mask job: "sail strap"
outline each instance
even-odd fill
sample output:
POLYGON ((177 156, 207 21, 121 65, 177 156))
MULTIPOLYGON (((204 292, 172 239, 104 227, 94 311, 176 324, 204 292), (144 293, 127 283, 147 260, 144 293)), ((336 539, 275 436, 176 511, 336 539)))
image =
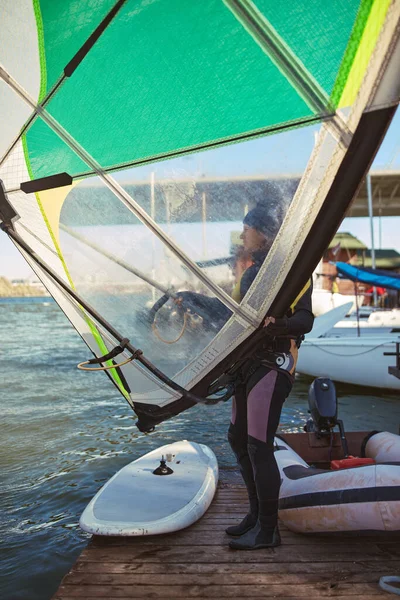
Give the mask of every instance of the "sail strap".
POLYGON ((113 364, 108 366, 102 366, 104 365, 101 363, 105 363, 111 360, 120 354, 125 350, 129 343, 129 338, 123 338, 118 345, 113 348, 110 352, 100 357, 96 357, 87 361, 82 362, 77 365, 77 369, 88 371, 94 371, 107 370, 125 365, 129 362, 136 359, 143 354, 142 350, 138 349, 127 359, 121 363, 117 364, 113 364), (86 365, 92 365, 97 364, 103 365, 99 367, 86 367, 86 365))
POLYGON ((311 280, 309 279, 306 284, 303 288, 290 306, 290 310, 292 310, 292 312, 299 301, 304 295, 310 287, 311 283, 311 280))

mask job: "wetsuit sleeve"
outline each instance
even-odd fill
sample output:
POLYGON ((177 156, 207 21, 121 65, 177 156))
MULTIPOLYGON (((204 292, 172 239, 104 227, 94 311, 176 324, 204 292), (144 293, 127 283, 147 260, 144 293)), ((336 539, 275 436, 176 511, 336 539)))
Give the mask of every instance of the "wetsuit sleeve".
POLYGON ((240 299, 244 299, 243 298, 247 292, 255 278, 259 270, 259 265, 253 265, 249 267, 244 272, 240 281, 240 299))
POLYGON ((312 296, 313 286, 311 281, 310 286, 304 295, 299 300, 294 309, 293 315, 288 318, 289 322, 289 334, 300 335, 308 333, 313 329, 314 317, 312 310, 312 296))
POLYGON ((299 336, 310 332, 313 326, 314 318, 312 311, 312 303, 311 299, 312 295, 312 282, 311 285, 297 303, 292 314, 289 316, 287 315, 282 318, 277 318, 274 324, 272 323, 265 328, 267 335, 279 336, 280 335, 288 335, 299 336))

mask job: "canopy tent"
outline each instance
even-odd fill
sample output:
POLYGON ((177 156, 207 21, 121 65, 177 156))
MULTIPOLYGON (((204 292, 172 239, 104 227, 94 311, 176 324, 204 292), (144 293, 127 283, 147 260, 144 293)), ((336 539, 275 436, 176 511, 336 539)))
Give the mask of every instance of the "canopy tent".
MULTIPOLYGON (((372 193, 372 212, 374 216, 400 216, 400 171, 376 171, 372 170, 370 173, 372 193)), ((368 205, 368 196, 366 180, 364 180, 345 217, 364 217, 369 216, 368 205)))
POLYGON ((342 262, 337 262, 336 266, 339 276, 349 279, 353 281, 357 281, 368 284, 372 286, 384 287, 389 289, 400 290, 400 274, 394 273, 388 271, 363 267, 358 267, 342 262))

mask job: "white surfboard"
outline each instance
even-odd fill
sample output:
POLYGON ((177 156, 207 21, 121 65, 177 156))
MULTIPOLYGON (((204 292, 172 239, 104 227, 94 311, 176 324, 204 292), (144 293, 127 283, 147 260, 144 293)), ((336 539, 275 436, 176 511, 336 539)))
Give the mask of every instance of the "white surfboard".
POLYGON ((112 477, 99 491, 84 510, 79 523, 81 528, 90 533, 99 535, 130 536, 162 534, 179 530, 189 526, 200 518, 208 508, 214 496, 218 480, 218 468, 217 459, 211 449, 204 445, 184 440, 160 447, 125 466, 112 477), (157 475, 152 472, 159 467, 163 455, 166 465, 174 472, 167 475, 157 475))
POLYGON ((310 333, 305 336, 305 339, 318 338, 326 333, 335 326, 337 322, 341 321, 346 315, 349 311, 353 303, 350 302, 339 306, 325 313, 320 316, 315 318, 313 327, 310 333))

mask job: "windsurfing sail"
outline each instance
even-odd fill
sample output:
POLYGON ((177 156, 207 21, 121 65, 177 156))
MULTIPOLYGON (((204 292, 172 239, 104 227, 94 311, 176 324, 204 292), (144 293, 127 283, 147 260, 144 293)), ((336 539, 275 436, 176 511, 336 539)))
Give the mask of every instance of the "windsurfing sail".
POLYGON ((340 277, 368 284, 371 286, 376 286, 396 290, 400 290, 400 274, 385 270, 354 266, 343 262, 339 262, 335 264, 340 277))
POLYGON ((289 3, 266 0, 118 0, 62 0, 5 0, 2 4, 0 64, 0 176, 3 188, 0 198, 1 228, 9 235, 96 357, 102 357, 112 380, 136 412, 143 431, 209 397, 209 387, 242 355, 249 351, 266 314, 282 315, 301 291, 338 226, 378 148, 399 102, 400 28, 400 0, 293 0, 289 3), (240 234, 244 215, 256 205, 265 212, 271 247, 255 279, 243 298, 234 293, 235 284, 253 259, 241 245, 240 234), (194 293, 209 300, 193 305, 194 293), (187 292, 182 305, 177 300, 177 293, 187 292))

